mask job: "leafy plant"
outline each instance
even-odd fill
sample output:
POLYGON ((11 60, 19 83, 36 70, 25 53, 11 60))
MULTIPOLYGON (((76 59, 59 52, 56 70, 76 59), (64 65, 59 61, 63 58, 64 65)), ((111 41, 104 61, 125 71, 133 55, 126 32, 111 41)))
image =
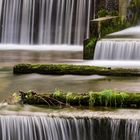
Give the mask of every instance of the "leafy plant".
POLYGON ((108 15, 109 15, 108 11, 104 9, 100 9, 102 10, 99 10, 97 14, 99 18, 100 17, 104 17, 108 15))

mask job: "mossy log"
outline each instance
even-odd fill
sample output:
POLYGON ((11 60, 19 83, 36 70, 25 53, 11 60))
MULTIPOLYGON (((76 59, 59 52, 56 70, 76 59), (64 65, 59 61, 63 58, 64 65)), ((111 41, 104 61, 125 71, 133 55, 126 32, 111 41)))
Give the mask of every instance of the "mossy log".
POLYGON ((97 75, 114 76, 140 76, 140 70, 136 69, 125 69, 119 68, 121 69, 116 68, 114 69, 102 67, 91 66, 77 65, 59 64, 36 64, 38 65, 32 64, 19 64, 15 66, 14 65, 13 72, 15 74, 25 74, 36 73, 40 74, 61 75, 69 74, 76 75, 97 75))
MULTIPOLYGON (((97 107, 95 106, 102 107, 108 107, 127 108, 140 108, 140 93, 130 93, 120 92, 109 90, 107 90, 99 92, 93 92, 93 91, 83 94, 74 93, 70 92, 65 93, 61 91, 57 90, 52 93, 42 94, 37 94, 31 91, 27 92, 28 93, 20 92, 20 94, 16 94, 18 100, 16 101, 25 104, 36 105, 59 106, 57 105, 69 106, 74 106, 97 107)), ((14 97, 15 99, 15 95, 14 93, 14 97)))

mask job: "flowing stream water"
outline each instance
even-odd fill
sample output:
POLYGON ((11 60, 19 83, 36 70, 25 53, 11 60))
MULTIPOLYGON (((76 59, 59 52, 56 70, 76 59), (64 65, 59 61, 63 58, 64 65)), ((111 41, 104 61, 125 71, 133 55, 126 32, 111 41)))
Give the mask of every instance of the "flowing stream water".
POLYGON ((98 41, 97 45, 96 46, 94 58, 96 60, 140 60, 140 39, 125 39, 121 38, 123 39, 105 39, 98 41))
MULTIPOLYGON (((30 112, 29 106, 20 107, 25 109, 20 111, 13 114, 6 111, 9 110, 19 111, 18 104, 12 108, 12 106, 5 106, 3 103, 0 107, 0 139, 3 140, 64 140, 139 140, 140 136, 139 131, 140 124, 139 115, 139 111, 135 110, 131 111, 127 111, 117 112, 114 114, 114 110, 104 112, 104 110, 100 111, 91 111, 91 112, 84 110, 79 113, 78 110, 73 109, 69 111, 65 110, 62 111, 58 108, 56 114, 52 114, 53 110, 49 110, 49 113, 43 115, 39 113, 35 114, 30 112), (25 111, 29 111, 26 115, 25 111)), ((32 74, 26 75, 13 75, 11 67, 15 64, 20 62, 37 63, 66 63, 73 64, 77 62, 76 60, 81 58, 81 52, 77 51, 78 52, 56 51, 58 52, 53 51, 45 52, 47 51, 42 51, 8 50, 6 51, 2 50, 0 56, 0 67, 0 100, 2 101, 8 97, 11 93, 16 92, 20 90, 27 91, 31 89, 37 91, 37 93, 52 92, 56 88, 65 91, 72 91, 81 93, 86 92, 91 90, 98 91, 111 88, 115 90, 139 92, 140 88, 140 77, 127 77, 123 78, 95 76, 96 75, 88 76, 71 76, 73 75, 56 76, 32 74)), ((37 111, 41 112, 45 112, 47 111, 46 107, 43 111, 40 107, 37 111)), ((37 110, 33 108, 31 109, 34 113, 37 110)))
POLYGON ((94 10, 90 10, 94 7, 92 7, 95 3, 90 0, 35 0, 0 0, 0 37, 1 43, 24 44, 79 44, 77 45, 82 44, 83 40, 88 37, 89 31, 89 24, 91 16, 89 15, 94 15, 94 10))
POLYGON ((2 128, 0 132, 0 139, 3 140, 28 140, 26 139, 33 140, 104 140, 127 140, 131 138, 131 140, 139 140, 140 138, 139 129, 140 125, 139 121, 125 121, 119 120, 101 119, 95 118, 97 119, 92 119, 84 118, 80 119, 74 118, 61 118, 57 117, 31 116, 30 117, 26 116, 0 116, 0 127, 2 128))
MULTIPOLYGON (((136 77, 117 78, 115 77, 87 76, 74 76, 70 75, 60 76, 44 76, 36 74, 22 75, 13 75, 11 67, 15 64, 23 62, 36 63, 76 63, 75 59, 82 59, 82 50, 79 46, 86 37, 87 39, 89 32, 89 20, 93 14, 95 18, 97 0, 88 0, 0 0, 0 65, 0 102, 15 91, 22 90, 26 91, 31 89, 42 93, 50 91, 52 92, 55 88, 61 89, 65 91, 86 92, 90 90, 97 91, 110 88, 117 90, 139 92, 139 88, 140 78, 136 77), (60 44, 79 45, 77 46, 65 46, 60 44)), ((0 104, 0 140, 140 140, 140 121, 139 116, 140 112, 137 110, 125 111, 127 110, 118 111, 114 112, 114 110, 106 111, 103 110, 99 111, 88 111, 84 110, 79 113, 78 109, 74 111, 70 109, 68 113, 67 109, 62 111, 60 109, 56 111, 58 113, 53 113, 54 110, 46 113, 41 114, 42 109, 39 108, 37 113, 31 113, 28 106, 22 107, 25 109, 20 112, 12 113, 6 111, 12 110, 19 111, 20 106, 16 105, 13 110, 11 105, 8 105, 0 104)), ((122 48, 115 47, 113 48, 110 42, 105 42, 106 46, 110 46, 111 48, 102 47, 104 51, 114 49, 116 53, 123 53, 122 48)), ((135 44, 135 53, 139 52, 137 41, 135 44)), ((130 52, 132 48, 129 46, 127 53, 129 54, 129 58, 132 60, 130 52)), ((96 57, 98 58, 106 59, 106 54, 102 52, 103 56, 96 57)), ((123 55, 122 59, 127 58, 127 55, 123 55)), ((107 54, 110 59, 114 59, 110 55, 107 54)), ((114 55, 115 59, 118 59, 118 55, 114 55)), ((135 59, 140 59, 137 54, 135 59)), ((98 46, 103 43, 98 42, 98 46)), ((42 112, 46 112, 46 107, 42 112)), ((97 47, 97 51, 101 49, 97 47)), ((32 109, 32 111, 36 111, 36 109, 32 109)), ((118 47, 121 44, 117 44, 118 47)))
POLYGON ((28 140, 26 139, 35 140, 139 140, 140 138, 140 130, 139 132, 140 124, 140 120, 136 117, 139 113, 134 117, 133 113, 139 112, 137 111, 127 111, 123 110, 121 111, 117 111, 117 116, 115 112, 113 113, 107 112, 109 111, 101 112, 92 112, 88 111, 82 112, 83 111, 76 113, 72 112, 64 113, 61 117, 61 113, 47 113, 49 114, 43 113, 28 113, 24 112, 24 114, 19 114, 9 113, 9 117, 8 115, 0 115, 0 139, 3 140, 28 140), (128 117, 125 115, 123 116, 126 112, 131 114, 132 116, 128 117), (71 115, 74 113, 76 115, 71 115), (116 116, 114 118, 113 115, 114 115, 116 116))
POLYGON ((140 60, 140 41, 140 26, 135 26, 137 27, 133 27, 114 33, 113 33, 109 35, 104 39, 102 39, 99 41, 97 43, 95 51, 94 59, 97 60, 131 60, 140 60))

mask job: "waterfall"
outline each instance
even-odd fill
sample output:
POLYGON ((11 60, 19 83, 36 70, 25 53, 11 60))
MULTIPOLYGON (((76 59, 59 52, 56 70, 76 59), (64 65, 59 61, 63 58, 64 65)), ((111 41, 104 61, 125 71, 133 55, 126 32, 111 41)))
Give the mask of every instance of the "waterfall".
POLYGON ((93 4, 92 0, 0 0, 0 37, 1 43, 12 44, 79 44, 77 45, 82 44, 83 40, 88 37, 89 31, 88 32, 90 18, 93 13, 90 12, 94 10, 90 10, 95 6, 92 6, 93 4))
POLYGON ((40 116, 16 116, 12 115, 10 116, 0 116, 0 139, 3 140, 139 140, 140 138, 140 130, 139 132, 140 124, 140 120, 131 120, 127 119, 125 120, 118 119, 100 118, 77 118, 73 117, 69 118, 54 117, 40 116))
POLYGON ((113 39, 104 39, 99 41, 98 41, 96 46, 95 51, 94 59, 97 60, 140 60, 140 39, 115 39, 117 40, 113 39))

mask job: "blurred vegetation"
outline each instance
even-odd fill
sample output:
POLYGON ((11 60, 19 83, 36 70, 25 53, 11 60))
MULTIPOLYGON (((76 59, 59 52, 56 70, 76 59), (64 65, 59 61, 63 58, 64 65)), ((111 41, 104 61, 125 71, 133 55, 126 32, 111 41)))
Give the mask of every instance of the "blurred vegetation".
POLYGON ((103 37, 107 35, 108 34, 122 30, 129 27, 130 25, 130 23, 125 20, 126 19, 122 20, 121 17, 117 17, 119 18, 115 18, 110 20, 103 21, 101 24, 101 30, 100 28, 101 33, 101 37, 103 37))
POLYGON ((97 40, 95 37, 92 37, 86 40, 84 40, 84 48, 83 55, 83 59, 90 60, 92 60, 94 56, 94 53, 97 40))
POLYGON ((129 22, 131 22, 131 24, 135 24, 134 25, 139 23, 140 19, 140 13, 139 15, 140 11, 140 0, 131 0, 129 6, 128 5, 128 10, 130 14, 128 18, 129 22))
POLYGON ((102 10, 99 10, 97 14, 98 18, 108 16, 118 16, 119 15, 118 11, 112 10, 114 11, 110 11, 110 12, 105 9, 100 9, 102 10))
MULTIPOLYGON (((106 90, 99 92, 97 92, 91 91, 83 94, 71 92, 64 92, 59 90, 55 90, 55 91, 51 93, 40 94, 34 93, 36 92, 31 91, 24 93, 25 92, 20 92, 20 94, 16 94, 17 98, 22 100, 18 103, 29 104, 35 104, 51 106, 59 106, 57 105, 66 106, 70 106, 68 107, 77 106, 87 106, 91 108, 92 107, 108 107, 131 108, 139 108, 140 106, 140 93, 133 93, 121 92, 110 90, 106 90)), ((14 94, 14 98, 15 98, 15 92, 14 94)))

